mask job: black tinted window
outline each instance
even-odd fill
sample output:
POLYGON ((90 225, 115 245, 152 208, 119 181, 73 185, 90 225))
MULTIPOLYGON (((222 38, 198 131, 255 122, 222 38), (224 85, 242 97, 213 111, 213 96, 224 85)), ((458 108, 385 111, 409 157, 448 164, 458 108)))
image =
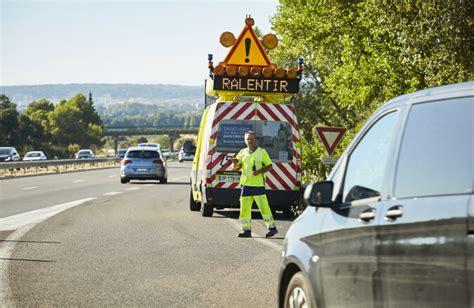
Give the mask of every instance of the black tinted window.
POLYGON ((397 112, 393 112, 384 116, 373 125, 363 137, 350 155, 345 177, 344 186, 343 199, 345 202, 379 196, 381 191, 386 164, 391 154, 389 149, 393 136, 397 112))
POLYGON ((395 189, 395 196, 400 198, 407 197, 464 193, 472 193, 473 177, 473 129, 474 107, 473 98, 465 98, 461 99, 450 100, 414 105, 411 109, 402 142, 397 170, 395 189))
POLYGON ((159 158, 159 156, 158 152, 154 151, 129 151, 127 155, 127 158, 159 158))

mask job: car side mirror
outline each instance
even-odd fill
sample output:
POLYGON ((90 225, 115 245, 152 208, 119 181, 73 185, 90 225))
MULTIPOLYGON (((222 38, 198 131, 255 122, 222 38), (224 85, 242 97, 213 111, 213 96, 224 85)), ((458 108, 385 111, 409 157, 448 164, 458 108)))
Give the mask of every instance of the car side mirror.
POLYGON ((334 203, 332 200, 334 182, 330 181, 325 181, 323 182, 313 183, 308 186, 305 190, 304 195, 304 199, 307 205, 311 206, 320 207, 331 207, 334 203))

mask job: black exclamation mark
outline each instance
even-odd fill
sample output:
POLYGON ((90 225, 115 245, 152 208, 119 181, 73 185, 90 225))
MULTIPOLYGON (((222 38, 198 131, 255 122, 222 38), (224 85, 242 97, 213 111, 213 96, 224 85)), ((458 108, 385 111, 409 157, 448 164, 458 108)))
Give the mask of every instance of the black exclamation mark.
POLYGON ((250 38, 246 38, 245 41, 246 57, 245 62, 248 63, 250 61, 248 57, 249 57, 250 48, 251 44, 251 40, 250 38))

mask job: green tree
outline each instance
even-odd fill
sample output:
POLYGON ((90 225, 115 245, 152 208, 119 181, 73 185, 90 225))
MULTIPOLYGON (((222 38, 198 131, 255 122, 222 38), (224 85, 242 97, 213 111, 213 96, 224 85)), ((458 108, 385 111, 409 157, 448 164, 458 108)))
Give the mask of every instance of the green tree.
POLYGON ((273 26, 280 38, 279 47, 271 51, 271 58, 281 66, 295 66, 296 60, 301 55, 306 61, 297 108, 306 145, 303 151, 308 176, 324 177, 328 171, 319 161, 325 154, 314 134, 313 127, 317 124, 346 127, 349 131, 345 138, 351 137, 372 112, 389 99, 402 94, 424 88, 473 79, 473 67, 474 51, 472 30, 473 2, 448 0, 443 2, 433 0, 392 2, 386 1, 318 1, 314 0, 300 1, 281 0, 277 13, 272 20, 273 26))
POLYGON ((5 146, 20 146, 19 135, 19 122, 18 118, 19 114, 16 107, 16 104, 12 103, 8 97, 4 94, 0 94, 0 145, 5 146))
POLYGON ((92 103, 88 101, 83 94, 78 94, 67 101, 65 100, 61 101, 48 116, 49 121, 51 125, 54 142, 59 145, 79 144, 82 147, 89 147, 93 145, 101 146, 104 142, 103 127, 100 117, 96 112, 92 103))
POLYGON ((52 129, 47 116, 54 110, 54 105, 46 99, 40 99, 40 100, 31 102, 20 116, 20 124, 23 137, 29 145, 36 149, 44 149, 48 148, 52 138, 50 131, 52 129), (21 116, 27 117, 29 121, 25 119, 21 120, 21 116))

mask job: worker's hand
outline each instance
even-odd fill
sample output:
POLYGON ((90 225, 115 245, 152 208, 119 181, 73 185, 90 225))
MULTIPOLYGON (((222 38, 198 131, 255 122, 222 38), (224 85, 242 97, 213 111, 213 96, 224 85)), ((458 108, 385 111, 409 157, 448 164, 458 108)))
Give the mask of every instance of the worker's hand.
POLYGON ((255 170, 257 171, 253 171, 252 174, 254 176, 258 175, 262 172, 259 170, 255 170))
POLYGON ((239 160, 236 158, 231 158, 232 163, 236 166, 237 165, 239 164, 239 160))

